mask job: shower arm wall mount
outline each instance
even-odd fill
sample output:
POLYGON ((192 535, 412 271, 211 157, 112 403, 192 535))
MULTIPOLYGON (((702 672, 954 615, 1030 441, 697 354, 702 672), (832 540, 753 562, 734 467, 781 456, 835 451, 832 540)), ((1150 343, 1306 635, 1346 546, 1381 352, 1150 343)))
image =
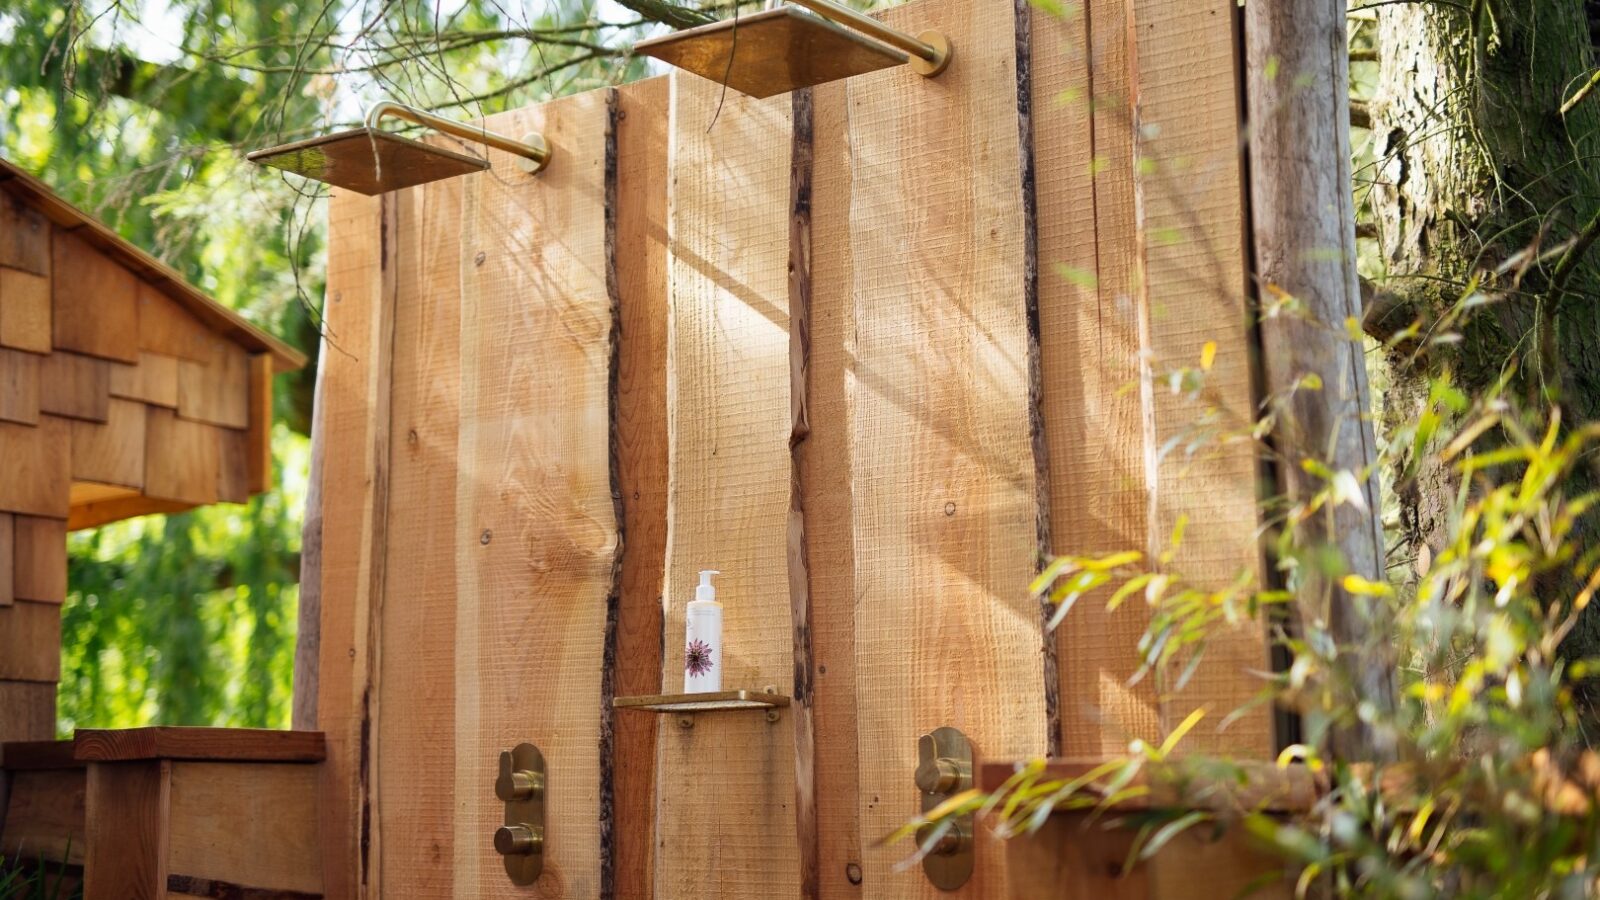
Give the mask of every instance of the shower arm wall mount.
POLYGON ((385 100, 376 104, 369 109, 365 118, 366 127, 375 131, 380 130, 379 123, 385 118, 399 118, 464 140, 478 142, 517 156, 518 169, 529 174, 536 174, 547 166, 552 155, 549 145, 539 133, 529 133, 518 141, 490 131, 441 117, 397 102, 385 100))
POLYGON ((926 77, 938 76, 948 65, 952 55, 952 47, 947 37, 939 31, 924 31, 914 37, 884 24, 876 19, 829 0, 788 0, 838 24, 867 35, 907 54, 909 64, 914 71, 926 77))

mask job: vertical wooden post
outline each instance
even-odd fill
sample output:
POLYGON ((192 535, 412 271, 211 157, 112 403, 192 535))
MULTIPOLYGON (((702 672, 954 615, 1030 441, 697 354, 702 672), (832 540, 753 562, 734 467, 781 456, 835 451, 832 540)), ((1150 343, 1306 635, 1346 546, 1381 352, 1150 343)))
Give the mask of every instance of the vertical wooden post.
MULTIPOLYGON (((1282 487, 1293 498, 1309 497, 1324 485, 1298 465, 1299 457, 1325 454, 1328 467, 1360 473, 1372 467, 1376 456, 1361 343, 1348 335, 1345 323, 1361 317, 1359 283, 1357 277, 1348 116, 1348 64, 1344 4, 1313 0, 1245 4, 1245 25, 1253 228, 1257 285, 1287 292, 1304 303, 1304 314, 1262 320, 1263 367, 1269 396, 1284 396, 1307 375, 1321 377, 1322 390, 1297 390, 1280 411, 1276 440, 1288 464, 1279 467, 1282 487)), ((1364 482, 1365 510, 1346 504, 1307 524, 1306 538, 1336 545, 1351 572, 1375 581, 1383 577, 1384 548, 1378 516, 1379 496, 1374 469, 1364 482)), ((1319 598, 1336 640, 1344 647, 1367 643, 1371 622, 1359 599, 1347 594, 1335 580, 1307 583, 1301 596, 1319 598)), ((1376 703, 1393 696, 1392 674, 1386 666, 1361 666, 1362 692, 1376 703)), ((1352 732, 1337 737, 1336 750, 1365 757, 1379 751, 1372 734, 1352 732)))

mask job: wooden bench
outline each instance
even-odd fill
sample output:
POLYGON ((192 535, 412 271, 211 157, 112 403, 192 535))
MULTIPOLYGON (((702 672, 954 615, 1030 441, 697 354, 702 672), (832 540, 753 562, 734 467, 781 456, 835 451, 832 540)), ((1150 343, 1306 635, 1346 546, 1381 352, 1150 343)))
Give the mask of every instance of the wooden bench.
POLYGON ((4 745, 0 760, 15 776, 3 839, 8 848, 20 840, 34 853, 82 866, 86 900, 172 900, 185 897, 269 896, 281 900, 317 900, 323 889, 317 793, 318 765, 326 758, 322 733, 242 729, 152 727, 121 730, 80 730, 72 742, 4 745))

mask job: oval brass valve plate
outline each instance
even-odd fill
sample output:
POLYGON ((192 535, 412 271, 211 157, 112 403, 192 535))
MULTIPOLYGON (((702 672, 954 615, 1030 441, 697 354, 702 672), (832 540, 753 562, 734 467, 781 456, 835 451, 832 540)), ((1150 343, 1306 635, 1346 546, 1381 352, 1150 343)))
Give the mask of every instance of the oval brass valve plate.
POLYGON ((512 883, 521 886, 533 885, 543 871, 546 779, 547 775, 545 761, 540 750, 530 743, 522 743, 512 750, 501 752, 497 780, 492 787, 504 803, 504 825, 494 836, 496 850, 502 855, 505 870, 512 883))

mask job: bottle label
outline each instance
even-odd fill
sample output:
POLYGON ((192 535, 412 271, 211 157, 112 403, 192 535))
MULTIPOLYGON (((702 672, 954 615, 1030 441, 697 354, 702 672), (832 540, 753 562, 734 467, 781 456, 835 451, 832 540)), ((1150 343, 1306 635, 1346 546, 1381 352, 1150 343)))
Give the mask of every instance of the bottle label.
POLYGON ((690 677, 699 677, 708 674, 714 668, 713 648, 702 640, 696 639, 691 641, 686 645, 685 664, 685 673, 690 677))

